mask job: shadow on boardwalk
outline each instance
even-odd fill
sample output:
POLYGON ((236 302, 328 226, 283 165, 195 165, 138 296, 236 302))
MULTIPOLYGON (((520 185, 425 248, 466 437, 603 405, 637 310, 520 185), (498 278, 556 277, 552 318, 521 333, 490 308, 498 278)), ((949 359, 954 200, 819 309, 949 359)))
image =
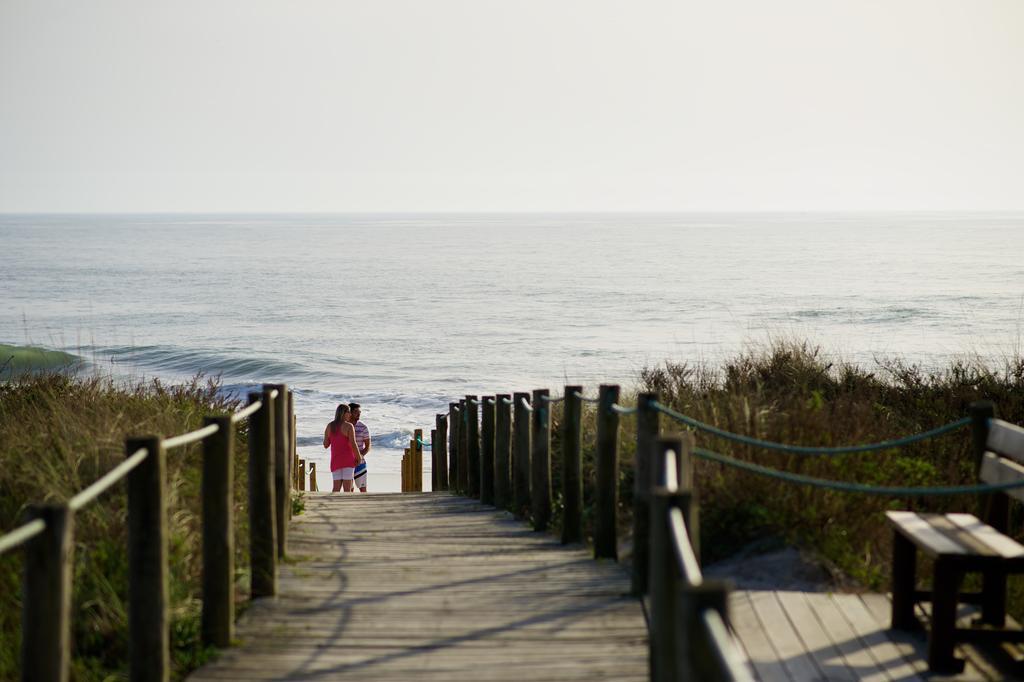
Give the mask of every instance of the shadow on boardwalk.
POLYGON ((278 598, 255 602, 238 624, 241 645, 224 652, 216 661, 192 674, 191 680, 257 679, 464 680, 647 680, 647 628, 640 602, 628 596, 628 575, 614 562, 594 562, 582 547, 565 548, 549 535, 534 532, 506 514, 444 493, 389 495, 308 495, 306 513, 294 521, 288 543, 293 562, 282 565, 278 598))

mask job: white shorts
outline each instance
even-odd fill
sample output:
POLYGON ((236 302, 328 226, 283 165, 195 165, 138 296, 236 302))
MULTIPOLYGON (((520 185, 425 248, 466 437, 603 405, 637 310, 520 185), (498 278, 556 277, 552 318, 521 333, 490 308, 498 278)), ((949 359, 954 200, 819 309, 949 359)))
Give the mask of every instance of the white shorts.
POLYGON ((334 481, 345 480, 352 480, 354 475, 354 467, 346 467, 332 471, 332 478, 334 481))

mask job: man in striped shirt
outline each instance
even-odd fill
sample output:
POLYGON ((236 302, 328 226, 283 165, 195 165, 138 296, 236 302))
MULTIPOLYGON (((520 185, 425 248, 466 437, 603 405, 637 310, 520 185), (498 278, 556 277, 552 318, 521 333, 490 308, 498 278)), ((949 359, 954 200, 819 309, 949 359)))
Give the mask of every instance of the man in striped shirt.
POLYGON ((360 492, 367 493, 367 467, 365 458, 371 448, 371 439, 369 431, 366 425, 360 421, 361 411, 361 406, 355 402, 349 404, 352 415, 352 419, 354 426, 356 442, 359 448, 360 453, 364 459, 355 467, 354 476, 355 485, 359 488, 360 492))

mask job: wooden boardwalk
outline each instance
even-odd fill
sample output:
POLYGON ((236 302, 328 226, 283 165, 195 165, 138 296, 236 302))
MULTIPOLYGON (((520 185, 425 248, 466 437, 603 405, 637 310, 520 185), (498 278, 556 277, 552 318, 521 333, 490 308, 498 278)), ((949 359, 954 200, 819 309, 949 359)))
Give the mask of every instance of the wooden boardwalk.
MULTIPOLYGON (((967 663, 963 673, 956 675, 932 675, 928 673, 926 636, 923 632, 913 633, 889 630, 890 602, 886 595, 867 593, 863 594, 752 590, 734 592, 729 598, 733 625, 757 679, 766 682, 789 680, 855 681, 980 681, 1016 679, 1009 659, 1012 651, 1003 650, 1004 656, 996 657, 967 645, 957 646, 957 655, 967 663)), ((965 624, 973 614, 973 609, 964 606, 960 611, 965 624)))
POLYGON ((316 679, 405 680, 639 680, 648 680, 648 634, 641 601, 628 596, 629 579, 622 567, 610 561, 593 561, 590 552, 578 546, 566 548, 549 534, 533 532, 520 521, 477 502, 443 493, 354 495, 306 494, 306 512, 293 520, 288 541, 291 561, 282 565, 278 597, 254 602, 239 621, 237 635, 241 645, 222 652, 217 660, 193 673, 190 680, 316 679))
MULTIPOLYGON (((341 495, 311 493, 306 496, 306 511, 292 521, 289 539, 290 560, 280 566, 279 597, 253 602, 238 622, 238 645, 222 652, 217 660, 192 674, 190 680, 322 679, 399 680, 648 680, 648 631, 642 603, 628 595, 629 581, 624 568, 610 561, 594 561, 588 549, 562 546, 551 534, 533 532, 522 521, 466 498, 440 493, 341 495)), ((737 589, 729 598, 733 629, 755 679, 765 682, 788 680, 990 680, 1013 679, 971 646, 958 646, 958 655, 968 660, 965 672, 955 676, 928 675, 925 635, 888 630, 890 601, 885 595, 737 589)))

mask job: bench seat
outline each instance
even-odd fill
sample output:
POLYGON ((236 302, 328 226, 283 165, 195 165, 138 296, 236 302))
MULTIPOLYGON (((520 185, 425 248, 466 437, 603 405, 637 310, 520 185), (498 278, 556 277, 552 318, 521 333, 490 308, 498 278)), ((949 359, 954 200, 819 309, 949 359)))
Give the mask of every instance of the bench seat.
POLYGON ((885 514, 896 531, 929 556, 943 559, 951 563, 964 564, 965 570, 981 570, 988 564, 1011 572, 1024 571, 1024 546, 978 519, 975 515, 965 513, 943 514, 923 514, 907 511, 890 511, 885 514))
POLYGON ((953 655, 956 642, 977 641, 1024 641, 1024 631, 1005 629, 1005 579, 1007 574, 1024 572, 1024 546, 971 514, 924 514, 907 511, 889 511, 886 516, 894 531, 893 556, 892 627, 896 629, 915 629, 920 627, 914 608, 917 602, 931 602, 931 621, 928 650, 930 671, 940 673, 958 673, 964 664, 953 655), (961 602, 976 602, 982 605, 981 629, 969 630, 956 627, 956 605, 961 602), (930 591, 918 590, 916 586, 916 556, 918 550, 934 559, 933 583, 930 591), (964 575, 973 572, 981 573, 986 586, 980 594, 961 594, 960 589, 964 575))

